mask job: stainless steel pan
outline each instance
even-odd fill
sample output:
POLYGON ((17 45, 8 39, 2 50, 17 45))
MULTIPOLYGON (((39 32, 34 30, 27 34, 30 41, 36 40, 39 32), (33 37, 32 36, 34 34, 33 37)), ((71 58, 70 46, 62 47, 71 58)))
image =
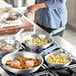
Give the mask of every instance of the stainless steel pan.
POLYGON ((26 46, 32 49, 38 49, 39 48, 44 49, 48 47, 52 44, 53 44, 53 40, 52 35, 50 38, 50 36, 48 37, 45 35, 38 34, 40 35, 34 34, 30 34, 32 35, 28 35, 23 38, 23 43, 25 43, 26 46), (45 45, 40 46, 30 45, 24 42, 26 41, 24 40, 30 40, 34 38, 38 38, 36 37, 45 38, 43 39, 48 39, 49 41, 49 43, 45 45))
POLYGON ((24 30, 25 29, 21 29, 13 36, 12 40, 11 38, 5 39, 1 39, 0 42, 0 49, 3 44, 4 45, 10 44, 16 48, 15 50, 7 51, 2 51, 0 50, 0 55, 4 55, 8 53, 18 51, 16 50, 21 49, 22 46, 21 45, 17 38, 24 30))
POLYGON ((1 51, 0 49, 0 55, 4 55, 11 52, 14 52, 21 48, 21 43, 20 45, 19 41, 10 39, 1 39, 0 41, 0 45, 3 45, 10 44, 16 48, 15 50, 7 51, 1 51))
POLYGON ((65 29, 65 26, 64 26, 60 28, 59 28, 56 30, 50 33, 48 37, 47 36, 43 34, 38 34, 40 35, 36 34, 26 35, 23 39, 23 43, 25 43, 26 46, 32 49, 38 49, 39 48, 44 49, 48 47, 52 44, 53 44, 54 40, 53 39, 53 35, 54 35, 61 31, 65 29), (24 42, 26 41, 24 40, 29 40, 35 38, 36 38, 39 37, 46 39, 45 38, 49 40, 49 43, 45 45, 40 46, 36 46, 30 45, 24 42))
POLYGON ((52 52, 50 53, 45 56, 45 60, 47 63, 49 67, 53 67, 58 68, 68 67, 68 66, 72 61, 71 55, 70 55, 63 53, 56 52, 52 52), (60 55, 66 57, 70 60, 68 63, 64 64, 54 64, 47 61, 48 57, 53 55, 60 55))
POLYGON ((1 61, 3 65, 4 68, 9 71, 13 73, 19 74, 23 74, 26 73, 24 74, 31 73, 32 73, 36 71, 40 68, 41 65, 42 67, 43 61, 42 55, 41 57, 39 54, 37 54, 29 52, 12 52, 14 53, 10 53, 4 56, 1 61), (27 69, 29 70, 24 69, 20 70, 21 69, 17 69, 11 68, 5 65, 6 61, 12 59, 16 58, 14 57, 22 57, 35 58, 39 60, 40 64, 40 65, 32 69, 27 69))

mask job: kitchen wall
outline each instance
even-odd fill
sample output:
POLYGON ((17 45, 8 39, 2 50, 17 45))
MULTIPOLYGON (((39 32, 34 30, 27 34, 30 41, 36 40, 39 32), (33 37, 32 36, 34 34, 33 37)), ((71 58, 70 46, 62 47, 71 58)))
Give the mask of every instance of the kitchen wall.
POLYGON ((67 0, 67 4, 68 14, 68 23, 74 27, 76 28, 76 0, 67 0))

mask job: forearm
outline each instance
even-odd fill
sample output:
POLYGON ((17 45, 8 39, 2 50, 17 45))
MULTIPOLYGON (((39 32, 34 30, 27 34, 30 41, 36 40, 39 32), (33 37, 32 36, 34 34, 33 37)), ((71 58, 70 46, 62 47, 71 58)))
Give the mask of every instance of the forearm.
POLYGON ((36 24, 36 18, 37 10, 34 14, 34 21, 36 24))
POLYGON ((47 8, 46 4, 44 3, 38 3, 40 4, 36 4, 38 8, 47 8))

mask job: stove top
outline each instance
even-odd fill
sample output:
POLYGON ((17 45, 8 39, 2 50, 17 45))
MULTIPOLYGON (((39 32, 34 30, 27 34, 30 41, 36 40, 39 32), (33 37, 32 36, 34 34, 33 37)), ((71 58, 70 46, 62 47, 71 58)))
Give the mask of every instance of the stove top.
MULTIPOLYGON (((76 59, 73 57, 74 58, 69 66, 64 68, 59 68, 59 69, 52 67, 49 68, 46 62, 44 60, 44 63, 40 68, 39 70, 31 74, 26 74, 28 75, 22 74, 15 74, 8 71, 4 69, 2 65, 0 65, 0 76, 76 76, 76 59)), ((57 48, 57 49, 60 49, 58 48, 57 47, 59 46, 56 45, 52 47, 47 49, 47 51, 45 48, 44 52, 47 53, 48 50, 48 53, 50 49, 52 51, 53 50, 57 48)), ((0 57, 0 61, 2 57, 2 56, 1 54, 0 57)))
POLYGON ((22 74, 15 74, 10 72, 6 70, 0 65, 0 76, 6 76, 4 75, 9 76, 76 76, 76 60, 73 59, 71 63, 68 67, 57 69, 53 67, 47 68, 47 65, 44 61, 44 65, 43 63, 42 67, 39 67, 41 68, 37 71, 31 74, 26 74, 28 75, 22 74))

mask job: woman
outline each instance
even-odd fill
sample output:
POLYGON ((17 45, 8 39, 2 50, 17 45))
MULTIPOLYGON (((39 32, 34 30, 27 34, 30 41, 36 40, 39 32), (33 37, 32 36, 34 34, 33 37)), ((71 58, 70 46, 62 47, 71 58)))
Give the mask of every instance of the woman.
MULTIPOLYGON (((35 3, 35 5, 29 6, 28 9, 30 9, 28 13, 34 13, 35 11, 35 21, 37 24, 48 32, 50 33, 52 31, 66 25, 67 21, 67 13, 66 4, 66 0, 36 0, 35 3)), ((58 35, 62 36, 63 32, 62 30, 59 34, 58 32, 58 35)))

